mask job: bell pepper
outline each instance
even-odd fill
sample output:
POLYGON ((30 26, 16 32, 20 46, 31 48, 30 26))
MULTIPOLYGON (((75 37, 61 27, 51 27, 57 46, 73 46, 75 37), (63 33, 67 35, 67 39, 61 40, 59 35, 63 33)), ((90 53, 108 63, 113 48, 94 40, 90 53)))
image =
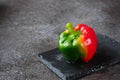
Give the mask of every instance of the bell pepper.
POLYGON ((97 46, 98 42, 97 37, 93 29, 87 25, 83 24, 78 24, 77 26, 73 27, 72 23, 67 23, 66 26, 66 30, 62 32, 59 36, 58 41, 58 48, 61 52, 63 57, 64 58, 68 61, 71 62, 75 62, 79 60, 80 59, 84 61, 85 62, 89 62, 93 57, 96 51, 97 46))

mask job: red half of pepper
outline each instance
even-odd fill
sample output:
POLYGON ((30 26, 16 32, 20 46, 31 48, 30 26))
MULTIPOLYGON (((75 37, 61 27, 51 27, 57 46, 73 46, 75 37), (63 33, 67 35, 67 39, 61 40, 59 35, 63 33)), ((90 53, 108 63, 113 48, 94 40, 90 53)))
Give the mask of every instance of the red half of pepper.
POLYGON ((71 62, 74 62, 80 59, 84 61, 85 62, 89 62, 93 57, 96 51, 97 46, 98 42, 97 37, 93 29, 87 25, 85 24, 79 24, 74 27, 73 28, 72 23, 67 23, 66 26, 66 30, 61 33, 58 40, 58 47, 62 54, 65 59, 71 62))

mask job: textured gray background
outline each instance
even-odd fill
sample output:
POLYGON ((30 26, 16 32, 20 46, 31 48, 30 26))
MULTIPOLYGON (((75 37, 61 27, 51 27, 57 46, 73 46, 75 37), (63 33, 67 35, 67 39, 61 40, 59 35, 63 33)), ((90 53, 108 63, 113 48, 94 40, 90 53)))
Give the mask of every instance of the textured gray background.
MULTIPOLYGON (((67 22, 73 22, 74 25, 78 23, 85 23, 91 26, 96 32, 107 35, 108 36, 115 39, 116 41, 120 42, 120 0, 0 0, 0 80, 60 80, 60 79, 42 64, 40 63, 36 57, 38 53, 41 53, 52 49, 57 47, 57 37, 61 31, 65 29, 64 27, 67 22)), ((84 80, 119 80, 120 72, 120 64, 117 64, 117 65, 110 67, 107 69, 98 72, 83 78, 81 79, 84 80)))

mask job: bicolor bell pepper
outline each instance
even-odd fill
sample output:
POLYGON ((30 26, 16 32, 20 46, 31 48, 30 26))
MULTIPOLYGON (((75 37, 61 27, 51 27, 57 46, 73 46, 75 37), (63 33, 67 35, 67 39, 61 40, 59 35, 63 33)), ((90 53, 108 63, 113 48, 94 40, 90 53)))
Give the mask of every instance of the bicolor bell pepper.
POLYGON ((58 41, 58 48, 61 52, 63 57, 64 58, 68 61, 71 62, 75 62, 79 60, 80 59, 84 61, 85 62, 89 62, 93 57, 96 51, 97 46, 98 42, 97 37, 94 30, 92 28, 85 24, 78 24, 77 26, 73 27, 72 23, 67 23, 66 26, 66 30, 62 32, 59 36, 58 41))

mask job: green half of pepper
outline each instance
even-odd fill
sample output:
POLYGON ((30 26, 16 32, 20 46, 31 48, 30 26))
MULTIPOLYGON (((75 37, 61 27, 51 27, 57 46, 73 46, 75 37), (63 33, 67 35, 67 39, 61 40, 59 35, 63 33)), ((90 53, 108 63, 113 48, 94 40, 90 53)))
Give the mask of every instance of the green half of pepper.
POLYGON ((81 42, 80 44, 79 38, 81 34, 81 32, 79 31, 75 31, 73 28, 72 23, 67 23, 66 26, 66 30, 59 35, 58 43, 58 47, 62 54, 65 59, 70 62, 74 62, 81 58, 85 57, 85 53, 83 48, 81 46, 81 42))

